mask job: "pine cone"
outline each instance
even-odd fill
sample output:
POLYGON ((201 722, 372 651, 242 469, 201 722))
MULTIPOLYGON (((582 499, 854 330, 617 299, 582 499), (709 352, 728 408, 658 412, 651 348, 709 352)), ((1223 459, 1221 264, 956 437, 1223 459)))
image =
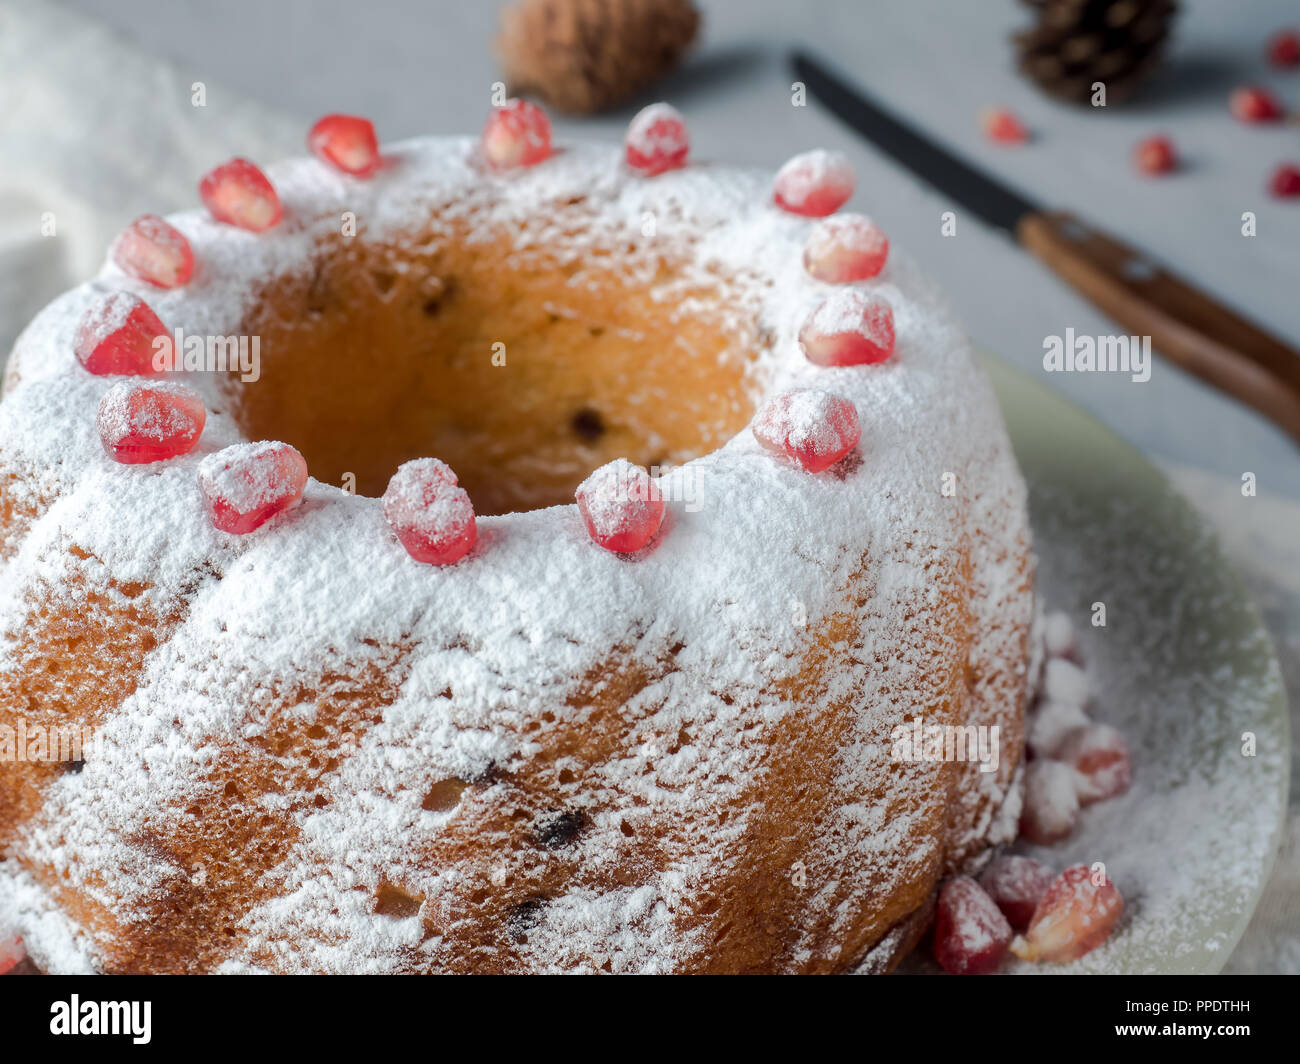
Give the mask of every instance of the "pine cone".
POLYGON ((581 115, 613 107, 647 87, 676 64, 696 35, 700 19, 690 0, 521 0, 504 11, 497 45, 511 93, 533 93, 556 109, 581 115))
POLYGON ((1025 0, 1039 12, 1038 24, 1014 36, 1019 56, 1019 70, 1052 95, 1072 102, 1089 103, 1095 82, 1105 83, 1107 104, 1129 99, 1159 63, 1177 8, 1176 0, 1025 0))

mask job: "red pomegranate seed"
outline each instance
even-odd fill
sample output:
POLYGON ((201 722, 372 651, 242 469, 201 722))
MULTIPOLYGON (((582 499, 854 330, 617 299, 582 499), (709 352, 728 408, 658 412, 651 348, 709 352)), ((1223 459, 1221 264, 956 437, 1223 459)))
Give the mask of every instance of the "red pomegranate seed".
POLYGON ((1251 86, 1235 89, 1230 96, 1230 109, 1234 116, 1243 122, 1252 123, 1275 121, 1282 117, 1283 109, 1275 96, 1263 88, 1251 86))
POLYGON ((26 951, 21 938, 16 936, 0 937, 0 976, 8 973, 26 957, 26 951))
POLYGON ((751 427, 757 441, 768 450, 787 455, 800 463, 807 472, 817 473, 835 464, 857 445, 862 435, 857 410, 851 401, 814 388, 788 392, 770 399, 754 418, 751 427))
POLYGON ((193 389, 175 382, 145 383, 121 380, 106 392, 98 405, 97 424, 101 441, 107 454, 116 461, 126 464, 145 464, 176 457, 190 452, 196 445, 204 427, 206 412, 201 398, 193 389))
POLYGON ((132 222, 117 239, 112 250, 112 260, 127 274, 160 288, 173 288, 183 286, 191 279, 194 269, 194 255, 187 239, 179 230, 157 215, 144 215, 132 222))
POLYGON ((894 351, 895 337, 892 308, 884 299, 869 296, 854 287, 833 293, 814 310, 800 330, 799 343, 809 361, 821 366, 842 366, 880 363, 889 358, 894 351))
POLYGON ((466 555, 475 544, 477 536, 476 520, 472 502, 463 488, 459 487, 456 475, 444 462, 433 458, 424 458, 402 463, 390 480, 382 500, 383 514, 403 547, 417 561, 440 566, 454 563, 466 555))
POLYGON ((198 483, 213 523, 220 530, 236 534, 245 534, 253 531, 281 512, 297 504, 301 498, 307 481, 307 464, 302 455, 290 445, 279 442, 259 442, 233 445, 203 459, 198 469, 198 483))
POLYGON ((1116 729, 1108 725, 1095 722, 1075 729, 1062 739, 1057 755, 1059 759, 1072 767, 1077 774, 1076 789, 1081 804, 1088 804, 1114 797, 1125 792, 1131 783, 1132 773, 1130 755, 1126 741, 1116 729))
POLYGON ((1026 733, 1026 744, 1031 756, 1037 758, 1057 758, 1064 739, 1076 729, 1088 725, 1089 719, 1081 707, 1068 703, 1051 700, 1042 700, 1035 706, 1028 719, 1026 733))
POLYGON ((1123 910, 1122 897, 1111 880, 1082 864, 1067 869, 1055 880, 1044 895, 1024 936, 1015 938, 1010 949, 1023 960, 1062 963, 1079 958, 1094 949, 1104 941, 1120 918, 1123 910), (1094 883, 1094 877, 1100 877, 1100 885, 1094 883))
POLYGON ((1003 144, 1020 144, 1026 142, 1029 138, 1028 130, 1014 113, 1005 108, 997 107, 984 108, 980 115, 980 124, 986 136, 992 141, 1003 144))
POLYGON ((973 878, 958 875, 944 883, 938 897, 934 931, 934 952, 936 960, 949 974, 986 974, 995 970, 1005 955, 1013 936, 1012 928, 996 904, 973 878))
POLYGON ((889 241, 881 229, 867 217, 859 214, 846 213, 829 217, 818 223, 810 234, 804 250, 804 265, 809 274, 819 280, 832 283, 842 283, 866 280, 878 275, 885 265, 889 249, 889 241))
POLYGON ((486 124, 482 136, 482 151, 490 168, 497 171, 533 166, 549 158, 552 153, 552 137, 550 120, 542 109, 531 103, 520 99, 512 99, 493 111, 486 124))
POLYGON ((359 177, 370 176, 379 167, 380 158, 377 138, 372 122, 365 118, 332 113, 319 119, 308 133, 308 149, 323 161, 346 173, 359 177))
POLYGON ((211 170, 201 181, 199 188, 202 200, 216 220, 255 232, 262 232, 276 225, 282 219, 283 211, 278 195, 269 180, 259 168, 246 159, 236 158, 211 170))
POLYGON ((632 120, 627 131, 625 141, 626 159, 629 167, 647 176, 653 176, 685 165, 689 150, 689 138, 684 119, 678 111, 666 103, 655 103, 641 110, 632 120))
POLYGON ((1047 615, 1044 620, 1043 635, 1045 652, 1049 658, 1063 658, 1078 664, 1081 660, 1081 653, 1073 627, 1066 613, 1058 611, 1047 615))
POLYGON ((618 459, 595 470, 577 489, 575 497, 589 535, 601 547, 616 553, 630 553, 642 549, 654 539, 663 521, 665 504, 657 484, 644 469, 623 459, 618 459))
POLYGON ((1062 762, 1048 759, 1036 759, 1026 764, 1024 794, 1020 820, 1020 832, 1029 841, 1038 844, 1048 844, 1062 840, 1072 833, 1078 821, 1079 806, 1074 769, 1062 762))
POLYGON ((85 369, 95 375, 123 374, 152 377, 161 371, 154 363, 154 338, 167 335, 167 329, 148 304, 128 292, 114 292, 89 307, 81 319, 74 341, 74 353, 85 369))
POLYGON ((1042 690, 1045 699, 1082 707, 1089 703, 1089 685, 1085 671, 1074 662, 1061 658, 1049 658, 1044 667, 1042 690))
POLYGON ((1177 158, 1171 139, 1163 136, 1153 136, 1140 141, 1135 150, 1135 159, 1137 167, 1142 173, 1153 176, 1168 173, 1177 167, 1177 158))
POLYGON ((995 858, 979 876, 978 882, 1002 912, 1011 926, 1017 930, 1023 930, 1028 926, 1041 899, 1056 877, 1053 871, 1041 862, 1028 857, 1016 855, 1002 855, 995 858))
POLYGON ((1279 31, 1270 39, 1267 49, 1267 55, 1269 62, 1278 67, 1289 68, 1300 65, 1300 32, 1289 29, 1279 31))
POLYGON ((841 153, 817 149, 794 156, 786 162, 777 173, 774 183, 773 199, 778 207, 795 214, 808 217, 824 217, 838 210, 852 195, 855 185, 855 175, 847 157, 841 153))
POLYGON ((1272 175, 1270 182, 1270 190, 1273 195, 1282 198, 1288 198, 1300 196, 1300 166, 1292 164, 1281 164, 1272 175))

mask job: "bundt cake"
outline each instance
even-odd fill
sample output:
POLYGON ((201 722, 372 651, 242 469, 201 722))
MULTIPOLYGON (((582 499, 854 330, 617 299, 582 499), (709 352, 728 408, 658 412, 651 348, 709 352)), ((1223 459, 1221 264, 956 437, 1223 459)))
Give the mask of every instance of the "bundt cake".
POLYGON ((941 296, 864 216, 833 213, 852 193, 852 171, 832 152, 801 155, 772 177, 688 161, 681 116, 663 106, 637 118, 625 147, 554 145, 541 113, 515 101, 494 113, 482 139, 424 138, 377 149, 368 122, 332 115, 311 132, 312 157, 266 170, 236 159, 203 179, 205 209, 133 222, 96 278, 56 299, 24 331, 10 357, 0 411, 0 909, 41 969, 56 972, 825 972, 889 969, 924 928, 938 881, 1015 834, 1034 591, 1024 489, 991 391, 941 296), (896 735, 919 724, 999 728, 995 763, 897 756, 896 735))

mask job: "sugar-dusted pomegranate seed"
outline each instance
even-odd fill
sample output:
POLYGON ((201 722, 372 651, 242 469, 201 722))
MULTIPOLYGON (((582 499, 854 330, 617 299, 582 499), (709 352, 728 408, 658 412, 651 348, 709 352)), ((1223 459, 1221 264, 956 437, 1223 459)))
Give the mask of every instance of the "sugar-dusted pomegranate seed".
POLYGON ((847 288, 833 293, 814 310, 800 330, 799 343, 809 361, 822 366, 842 366, 880 363, 889 358, 894 351, 895 339, 893 312, 890 304, 880 297, 870 296, 856 288, 847 288))
POLYGON ((819 280, 832 283, 841 283, 865 280, 877 276, 885 265, 889 249, 889 241, 883 231, 867 217, 861 214, 847 213, 829 217, 818 223, 811 232, 804 248, 804 265, 810 275, 819 280))
POLYGON ((499 171, 536 165, 552 155, 552 136, 550 120, 542 109, 531 103, 520 99, 511 99, 491 113, 482 134, 482 152, 490 168, 499 171))
POLYGON ((154 339, 168 334, 166 327, 151 308, 142 300, 128 292, 114 292, 92 304, 82 316, 74 341, 74 353, 85 369, 95 375, 122 374, 126 375, 149 376, 157 374, 161 369, 154 364, 154 339))
POLYGON ((626 159, 629 167, 648 176, 656 175, 685 165, 689 150, 689 138, 684 119, 676 109, 663 102, 650 105, 639 112, 632 120, 627 131, 625 141, 626 159))
POLYGON ((1274 172, 1270 180, 1270 190, 1273 195, 1282 198, 1289 198, 1300 196, 1300 166, 1293 164, 1281 164, 1274 172))
POLYGON ((978 882, 1002 912, 1011 926, 1017 930, 1023 930, 1028 926, 1041 899, 1055 878, 1055 873, 1047 866, 1032 858, 1018 855, 999 855, 985 868, 978 878, 978 882))
POLYGON ((27 954, 21 938, 13 935, 0 935, 0 975, 6 975, 24 959, 27 954))
POLYGON ((279 196, 269 180, 259 168, 246 159, 236 158, 215 168, 201 180, 199 188, 202 200, 216 220, 255 232, 262 232, 274 226, 282 219, 283 211, 279 196))
POLYGON ((1012 927, 993 900, 975 880, 967 876, 956 876, 945 882, 938 896, 934 932, 934 952, 936 960, 949 974, 985 974, 995 970, 1005 955, 1013 935, 1012 927))
POLYGON ((220 530, 237 534, 252 532, 276 515, 296 505, 302 497, 308 475, 306 461, 296 449, 286 443, 266 441, 255 443, 237 444, 205 457, 198 467, 198 483, 214 525, 220 530))
POLYGON ((1026 744, 1031 756, 1038 758, 1057 758, 1064 739, 1076 729, 1088 725, 1089 718, 1081 707, 1068 703, 1042 699, 1034 708, 1027 720, 1026 744))
POLYGON ((857 445, 862 435, 856 407, 849 400, 820 390, 804 389, 784 393, 769 400, 756 415, 751 426, 755 439, 768 450, 784 454, 798 461, 808 472, 817 473, 835 464, 857 445))
POLYGON ((192 277, 194 269, 194 256, 188 240, 182 233, 162 218, 155 215, 145 215, 136 219, 122 232, 113 245, 111 256, 116 265, 129 275, 160 288, 173 288, 185 285, 192 277))
POLYGON ((617 553, 630 553, 640 550, 652 541, 660 529, 665 511, 665 502, 656 483, 644 469, 623 459, 617 459, 597 469, 578 487, 575 497, 589 535, 600 546, 617 553))
POLYGON ((126 464, 144 464, 176 457, 190 452, 199 441, 207 415, 201 397, 192 389, 180 383, 119 381, 105 393, 98 406, 97 425, 101 441, 107 454, 116 461, 126 464))
POLYGON ((838 210, 852 195, 855 185, 855 175, 847 157, 838 152, 817 149, 794 156, 781 167, 775 178, 773 196, 776 205, 789 212, 808 217, 824 217, 838 210))
POLYGON ((1078 822, 1079 808, 1075 772, 1071 767, 1059 761, 1047 759, 1036 759, 1025 765, 1024 796, 1020 820, 1020 832, 1029 841, 1038 844, 1048 844, 1062 840, 1072 833, 1078 822))
POLYGON ((1122 735, 1114 728, 1105 724, 1093 722, 1073 730, 1062 739, 1056 756, 1077 772, 1076 789, 1080 802, 1084 805, 1114 797, 1125 792, 1131 783, 1132 771, 1128 746, 1122 735))
POLYGON ((1000 107, 989 107, 980 112, 980 124, 986 136, 992 141, 1003 144, 1020 144, 1026 142, 1029 138, 1028 130, 1017 116, 1008 109, 1000 107))
POLYGON ((1229 103, 1232 114, 1242 122, 1253 123, 1275 121, 1283 117, 1283 109, 1275 96, 1265 89, 1255 86, 1244 86, 1231 92, 1229 103))
POLYGON ((378 142, 372 122, 366 118, 332 113, 323 117, 314 124, 308 135, 308 149, 323 161, 353 176, 364 177, 374 173, 380 162, 378 142))
POLYGON ((1135 149, 1135 161, 1138 169, 1144 174, 1155 176, 1171 172, 1177 167, 1177 157, 1172 141, 1166 136, 1152 136, 1139 142, 1135 149))
POLYGON ((1082 707, 1087 705, 1089 698, 1089 685, 1086 674, 1082 668, 1073 662, 1062 658, 1049 658, 1044 667, 1043 682, 1043 695, 1045 699, 1082 707))
POLYGON ((1267 57, 1270 63, 1281 68, 1288 68, 1300 66, 1300 32, 1291 28, 1279 31, 1270 38, 1267 48, 1267 57))
POLYGON ((1113 882, 1099 871, 1095 873, 1085 864, 1066 869, 1048 888, 1037 908, 1025 934, 1016 938, 1011 945, 1012 951, 1023 960, 1062 963, 1079 958, 1099 946, 1110 933, 1122 914, 1124 901, 1113 882))
POLYGON ((400 542, 414 560, 433 565, 449 565, 463 558, 475 544, 477 536, 476 518, 471 500, 463 488, 459 487, 456 475, 444 462, 434 458, 424 458, 402 463, 390 480, 382 500, 383 514, 400 542))
POLYGON ((1044 618, 1043 632, 1044 648, 1048 658, 1064 658, 1078 664, 1081 660, 1081 653, 1073 627, 1068 615, 1060 611, 1055 611, 1044 618))

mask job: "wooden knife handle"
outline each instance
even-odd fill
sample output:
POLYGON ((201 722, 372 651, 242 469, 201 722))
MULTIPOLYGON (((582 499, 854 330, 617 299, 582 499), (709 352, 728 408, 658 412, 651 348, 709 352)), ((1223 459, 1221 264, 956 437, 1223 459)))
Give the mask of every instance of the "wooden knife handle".
POLYGON ((1034 212, 1023 217, 1017 227, 1017 238, 1054 272, 1134 335, 1149 335, 1153 346, 1176 364, 1260 411, 1300 442, 1300 352, 1257 327, 1182 280, 1150 262, 1136 250, 1062 212, 1034 212))

